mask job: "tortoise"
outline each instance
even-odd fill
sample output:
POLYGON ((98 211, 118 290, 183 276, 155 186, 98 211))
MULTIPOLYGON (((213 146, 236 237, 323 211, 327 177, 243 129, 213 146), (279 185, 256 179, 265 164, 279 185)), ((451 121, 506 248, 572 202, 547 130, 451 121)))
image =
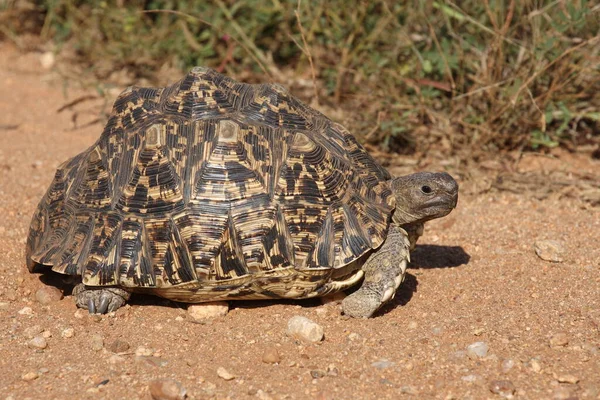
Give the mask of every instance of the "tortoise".
POLYGON ((94 145, 59 166, 50 186, 34 214, 27 241, 26 260, 31 272, 39 264, 82 280, 72 291, 77 305, 94 313, 106 313, 124 305, 132 292, 153 294, 179 302, 196 303, 222 300, 318 297, 350 288, 364 280, 361 287, 342 301, 343 312, 353 317, 369 317, 393 296, 404 278, 410 250, 423 231, 423 222, 446 215, 457 205, 458 185, 449 174, 425 172, 394 178, 369 155, 352 133, 292 96, 280 84, 243 84, 208 68, 196 67, 177 83, 163 88, 130 87, 118 96, 103 133, 94 145))

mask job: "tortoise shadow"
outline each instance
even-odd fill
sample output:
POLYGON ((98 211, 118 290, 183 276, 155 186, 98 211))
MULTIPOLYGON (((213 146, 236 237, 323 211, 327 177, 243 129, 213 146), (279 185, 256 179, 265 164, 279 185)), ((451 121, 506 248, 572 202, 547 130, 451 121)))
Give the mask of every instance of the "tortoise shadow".
POLYGON ((448 268, 457 267, 463 265, 468 264, 471 258, 469 254, 465 252, 463 248, 459 246, 418 245, 411 253, 411 262, 408 268, 419 269, 448 268))

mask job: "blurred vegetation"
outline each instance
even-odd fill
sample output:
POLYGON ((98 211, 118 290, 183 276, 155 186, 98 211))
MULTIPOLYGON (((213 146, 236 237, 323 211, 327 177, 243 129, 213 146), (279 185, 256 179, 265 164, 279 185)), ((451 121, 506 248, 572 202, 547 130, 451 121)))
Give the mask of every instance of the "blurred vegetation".
MULTIPOLYGON (((67 55, 101 80, 110 79, 114 71, 128 70, 133 79, 147 78, 152 82, 159 71, 187 69, 194 65, 206 65, 248 81, 280 81, 303 99, 326 108, 341 109, 348 127, 365 141, 381 147, 384 151, 430 153, 476 159, 502 150, 545 150, 559 145, 575 150, 597 146, 600 141, 600 6, 596 1, 492 0, 379 1, 313 0, 221 0, 191 1, 161 0, 105 1, 41 0, 32 2, 4 1, 4 13, 24 8, 42 20, 36 33, 44 43, 53 43, 55 53, 67 55)), ((15 25, 1 28, 0 35, 18 44, 21 33, 15 25)))

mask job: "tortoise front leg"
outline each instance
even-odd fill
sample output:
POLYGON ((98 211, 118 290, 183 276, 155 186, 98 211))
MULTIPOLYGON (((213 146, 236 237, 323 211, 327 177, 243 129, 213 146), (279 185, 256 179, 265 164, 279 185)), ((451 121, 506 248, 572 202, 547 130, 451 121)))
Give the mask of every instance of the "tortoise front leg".
POLYGON ((385 303, 394 297, 396 291, 404 279, 409 258, 410 243, 406 231, 393 222, 389 227, 388 235, 383 245, 369 256, 362 268, 365 274, 365 278, 361 287, 355 292, 344 299, 342 303, 342 307, 344 314, 357 318, 369 318, 385 303))

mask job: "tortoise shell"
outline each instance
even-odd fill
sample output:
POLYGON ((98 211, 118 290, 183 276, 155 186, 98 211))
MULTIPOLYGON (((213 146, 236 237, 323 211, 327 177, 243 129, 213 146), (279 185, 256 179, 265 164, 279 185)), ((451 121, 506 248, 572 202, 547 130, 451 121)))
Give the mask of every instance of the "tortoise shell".
POLYGON ((94 286, 116 286, 135 291, 147 291, 184 301, 200 301, 218 298, 304 297, 312 290, 297 284, 303 279, 317 286, 332 277, 332 271, 348 265, 384 241, 395 202, 387 181, 391 178, 346 129, 288 94, 281 86, 272 84, 256 85, 241 83, 206 68, 195 68, 180 81, 165 88, 130 87, 117 98, 107 124, 99 140, 87 150, 59 166, 52 183, 34 214, 27 243, 27 260, 31 270, 36 263, 51 266, 53 271, 81 277, 84 284, 94 286))

